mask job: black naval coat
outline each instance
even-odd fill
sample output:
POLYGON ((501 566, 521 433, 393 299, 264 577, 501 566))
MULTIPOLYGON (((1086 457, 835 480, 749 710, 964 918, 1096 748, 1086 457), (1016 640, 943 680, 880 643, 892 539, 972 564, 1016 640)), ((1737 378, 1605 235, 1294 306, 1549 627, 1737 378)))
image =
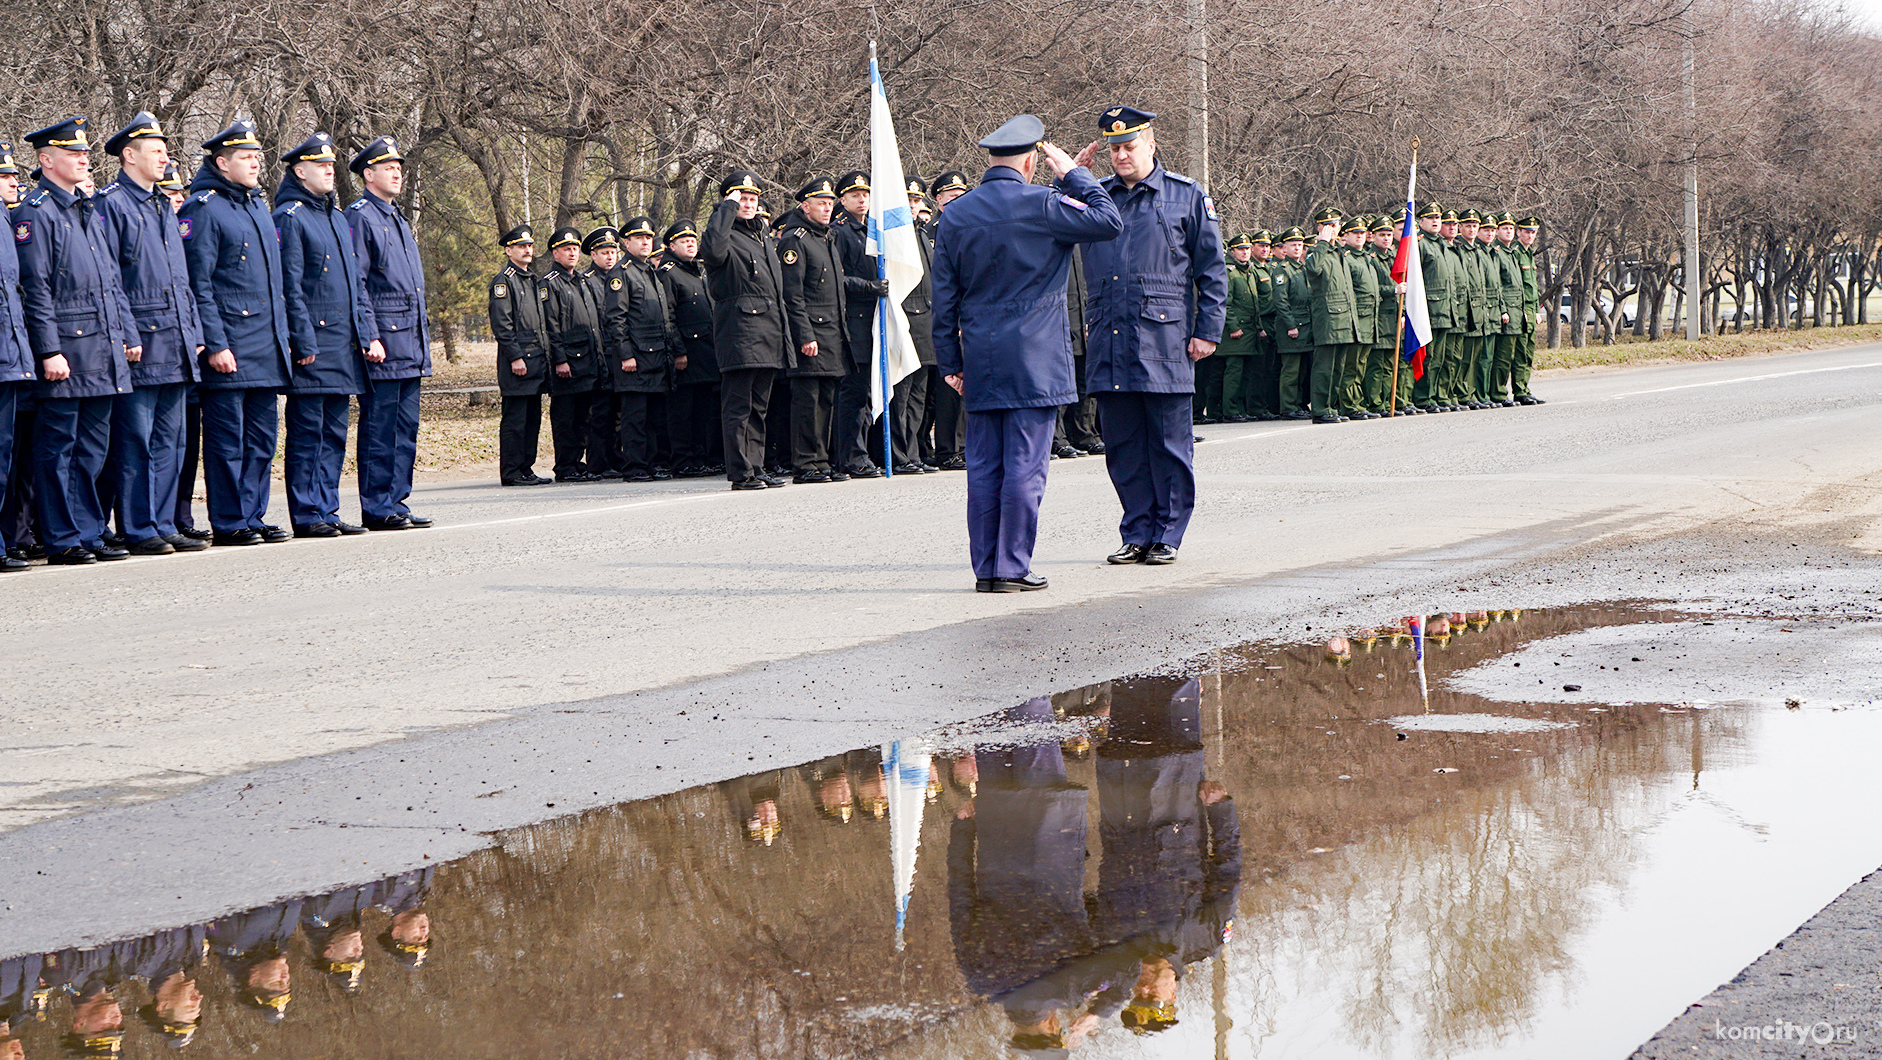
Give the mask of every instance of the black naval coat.
POLYGON ((540 280, 531 272, 509 264, 492 279, 489 286, 489 320, 492 334, 498 346, 497 371, 500 393, 504 396, 534 396, 544 393, 549 362, 549 341, 543 314, 543 301, 547 293, 540 280), (525 365, 525 373, 519 377, 512 370, 512 362, 521 359, 525 365))
POLYGON ((847 373, 846 299, 843 270, 834 233, 829 225, 819 224, 807 217, 800 208, 786 213, 778 246, 779 260, 783 270, 784 296, 793 346, 799 350, 797 367, 790 373, 793 377, 840 377, 847 373), (816 341, 819 350, 815 357, 802 356, 801 346, 816 341))
POLYGON ((540 281, 545 293, 541 303, 548 340, 551 367, 568 364, 571 376, 563 378, 552 371, 548 379, 548 392, 553 395, 583 393, 593 390, 600 379, 603 352, 602 309, 599 285, 587 281, 583 275, 555 263, 540 281))
POLYGON ((704 265, 698 258, 688 262, 668 250, 658 258, 657 272, 666 288, 681 346, 679 352, 687 358, 686 368, 676 370, 673 381, 676 386, 717 382, 719 367, 714 348, 713 302, 708 290, 704 265))
POLYGON ((608 361, 613 390, 618 392, 663 393, 670 389, 674 349, 680 346, 665 288, 650 264, 624 254, 609 284, 619 283, 618 294, 614 347, 608 361), (634 371, 623 370, 622 361, 632 358, 637 365, 634 371))
POLYGON ((738 219, 738 204, 725 199, 714 208, 701 241, 700 257, 705 265, 714 315, 714 349, 720 371, 766 368, 789 369, 797 360, 785 316, 781 267, 763 218, 738 219))

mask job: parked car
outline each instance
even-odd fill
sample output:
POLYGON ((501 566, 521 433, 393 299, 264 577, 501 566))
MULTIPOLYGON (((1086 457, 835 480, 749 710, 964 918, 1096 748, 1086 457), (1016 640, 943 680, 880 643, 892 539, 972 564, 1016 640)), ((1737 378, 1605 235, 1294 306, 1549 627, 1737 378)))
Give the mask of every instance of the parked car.
MULTIPOLYGON (((1597 297, 1595 302, 1590 304, 1583 324, 1588 327, 1596 327, 1599 323, 1595 310, 1598 303, 1601 317, 1609 316, 1613 310, 1612 300, 1604 295, 1597 297)), ((1561 297, 1558 313, 1558 320, 1564 324, 1570 324, 1573 310, 1572 296, 1565 292, 1561 297)), ((1623 307, 1619 328, 1632 328, 1634 320, 1633 310, 1623 307)))

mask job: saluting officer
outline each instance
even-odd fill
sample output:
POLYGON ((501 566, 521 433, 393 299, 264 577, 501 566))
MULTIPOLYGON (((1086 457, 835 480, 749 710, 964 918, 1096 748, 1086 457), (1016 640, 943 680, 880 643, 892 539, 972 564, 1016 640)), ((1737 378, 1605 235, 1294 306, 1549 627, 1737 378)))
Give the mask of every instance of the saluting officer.
POLYGON ((665 394, 670 385, 674 352, 680 345, 665 287, 659 280, 650 260, 655 240, 654 223, 650 217, 637 216, 624 223, 621 240, 626 253, 616 321, 616 347, 610 361, 612 384, 620 403, 620 439, 623 478, 634 482, 671 478, 670 472, 655 463, 656 447, 652 404, 655 396, 665 394))
MULTIPOLYGON (((964 471, 964 410, 960 395, 947 385, 938 364, 929 370, 930 411, 927 426, 932 426, 933 438, 931 458, 925 461, 944 471, 964 471)), ((940 217, 946 205, 972 189, 967 177, 959 170, 946 170, 937 175, 930 187, 936 214, 925 227, 931 243, 938 238, 940 217)))
MULTIPOLYGON (((31 460, 17 460, 16 426, 21 420, 22 401, 30 398, 30 384, 35 377, 35 362, 27 334, 23 309, 19 294, 21 283, 19 261, 12 244, 0 240, 0 496, 15 497, 14 479, 31 476, 31 460)), ((21 541, 15 539, 14 519, 0 519, 0 573, 27 570, 30 566, 21 541)), ((12 186, 17 193, 17 171, 11 143, 0 141, 0 172, 0 176, 12 177, 12 186)))
POLYGON ((1090 244, 1083 253, 1088 287, 1088 391, 1098 399, 1107 468, 1123 509, 1120 549, 1108 557, 1109 563, 1174 563, 1194 505, 1192 397, 1195 386, 1194 363, 1213 354, 1222 333, 1227 291, 1226 270, 1216 210, 1207 192, 1192 179, 1166 170, 1157 156, 1152 112, 1117 106, 1099 116, 1102 138, 1081 151, 1080 161, 1088 160, 1107 144, 1115 174, 1103 182, 1123 219, 1124 235, 1113 242, 1090 244))
POLYGON ((1017 115, 979 143, 992 157, 980 186, 951 204, 940 219, 933 270, 935 354, 948 386, 963 397, 967 413, 968 531, 977 592, 1018 592, 1046 589, 1048 580, 1031 572, 1040 501, 1044 493, 1057 408, 1077 400, 1065 300, 1073 250, 1080 242, 1115 239, 1123 227, 1114 202, 1089 171, 1052 143, 1042 143, 1045 128, 1036 116, 1017 115), (1053 190, 1031 185, 1036 149, 1043 151, 1057 178, 1053 190))
POLYGON ((1306 256, 1304 266, 1312 294, 1313 359, 1311 377, 1311 399, 1316 423, 1329 424, 1347 420, 1341 413, 1341 386, 1347 358, 1357 341, 1355 296, 1349 269, 1336 241, 1341 215, 1337 210, 1323 209, 1314 215, 1315 241, 1306 256))
POLYGON ((691 478, 716 473, 713 465, 723 465, 719 424, 719 369, 713 346, 713 305, 707 288, 704 265, 699 259, 699 232, 690 221, 679 220, 668 227, 661 238, 665 246, 656 266, 666 290, 681 344, 674 361, 674 386, 668 401, 668 425, 672 440, 675 477, 691 478))
POLYGON ((505 486, 548 485, 552 480, 537 476, 533 466, 537 457, 550 344, 544 321, 543 300, 548 293, 531 270, 535 253, 533 231, 527 224, 514 226, 499 239, 509 262, 490 282, 488 309, 491 331, 498 347, 498 378, 502 404, 499 438, 500 483, 505 486))
POLYGON ((549 381, 551 430, 555 454, 555 478, 560 482, 598 480, 584 469, 583 456, 589 435, 589 411, 597 380, 604 378, 602 361, 604 350, 602 301, 599 286, 588 282, 578 267, 583 233, 567 225, 552 232, 550 246, 553 263, 542 279, 542 305, 553 375, 549 381))
POLYGON ((591 262, 582 275, 596 286, 601 302, 603 354, 595 391, 590 400, 586 449, 587 472, 593 479, 619 479, 623 474, 621 418, 622 396, 614 384, 618 369, 611 368, 620 340, 620 323, 626 279, 619 230, 610 225, 603 225, 588 232, 583 238, 582 251, 591 262))
POLYGON ((773 239, 759 213, 759 188, 754 174, 737 169, 720 182, 721 201, 712 212, 700 247, 714 308, 714 348, 721 371, 722 417, 726 473, 733 489, 753 490, 786 485, 786 479, 766 474, 764 467, 766 415, 776 374, 795 365, 796 357, 784 308, 782 269, 773 239))
POLYGON ((39 528, 51 564, 80 564, 128 558, 125 550, 104 545, 105 516, 95 484, 108 452, 112 409, 116 396, 131 392, 129 359, 139 355, 134 322, 110 246, 108 227, 96 215, 96 203, 83 189, 91 171, 85 119, 80 116, 37 131, 26 138, 37 150, 43 173, 40 186, 11 215, 20 272, 22 303, 29 342, 38 361, 34 465, 39 528))
POLYGON ((142 352, 131 368, 133 391, 116 399, 113 412, 113 454, 117 470, 118 518, 128 550, 134 554, 157 555, 206 549, 204 542, 178 534, 175 522, 176 492, 184 445, 186 396, 197 375, 202 333, 175 211, 157 184, 169 166, 167 139, 153 115, 141 112, 105 143, 105 150, 120 158, 120 174, 97 195, 98 214, 110 226, 123 285, 132 310, 142 352))
POLYGON ((240 120, 202 145, 210 156, 196 173, 181 219, 189 269, 206 342, 202 382, 204 475, 215 544, 232 546, 287 541, 291 532, 265 522, 278 432, 278 394, 290 384, 290 346, 278 237, 260 185, 263 160, 252 122, 240 120))
POLYGON ((849 368, 845 276, 831 222, 836 203, 834 180, 822 174, 811 177, 795 194, 800 205, 785 214, 778 250, 783 276, 784 303, 791 330, 791 340, 800 358, 791 373, 791 451, 795 483, 824 483, 848 479, 848 473, 831 463, 831 427, 839 385, 849 368))
POLYGON ((364 193, 347 207, 356 252, 362 268, 377 334, 371 337, 365 386, 359 397, 360 411, 356 459, 363 521, 370 530, 396 530, 431 527, 432 519, 412 512, 406 502, 411 492, 419 423, 421 378, 432 375, 424 274, 413 232, 396 201, 403 188, 403 156, 392 137, 382 136, 371 142, 350 161, 349 169, 362 180, 364 193))
POLYGON ((339 489, 346 451, 350 397, 364 392, 366 358, 376 329, 352 235, 334 196, 337 155, 331 135, 318 131, 281 156, 287 169, 275 194, 274 223, 280 238, 284 287, 293 364, 286 405, 285 474, 292 530, 296 537, 325 538, 364 533, 366 529, 339 518, 339 489))

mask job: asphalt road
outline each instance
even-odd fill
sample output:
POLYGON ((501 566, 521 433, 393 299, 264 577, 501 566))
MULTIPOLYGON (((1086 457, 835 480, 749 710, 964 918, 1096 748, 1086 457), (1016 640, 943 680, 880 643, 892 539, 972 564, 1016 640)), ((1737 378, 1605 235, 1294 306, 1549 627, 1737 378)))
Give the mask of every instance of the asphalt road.
MULTIPOLYGON (((1053 581, 1043 594, 976 595, 965 559, 964 476, 955 473, 735 494, 716 481, 510 489, 473 481, 423 483, 412 502, 437 528, 31 572, 0 583, 0 632, 11 659, 0 753, 0 829, 168 795, 211 778, 428 732, 736 674, 809 674, 770 702, 723 707, 721 721, 832 723, 850 694, 879 677, 908 701, 894 717, 918 725, 978 713, 1015 695, 1108 676, 1214 643, 1301 632, 1319 610, 1373 594, 1450 583, 1599 541, 1656 537, 1740 521, 1782 534, 1827 529, 1860 554, 1882 550, 1882 345, 1768 358, 1539 376, 1545 406, 1327 426, 1266 424, 1206 426, 1197 454, 1200 504, 1180 561, 1171 567, 1108 568, 1118 508, 1098 457, 1053 463, 1035 569, 1053 581), (1178 599, 1223 587, 1255 587, 1239 617, 1185 624, 1178 599), (845 663, 843 651, 869 646, 878 661, 845 663)), ((753 760, 708 727, 686 773, 725 775, 753 760)), ((1575 591, 1585 600, 1624 591, 1595 568, 1575 591)))

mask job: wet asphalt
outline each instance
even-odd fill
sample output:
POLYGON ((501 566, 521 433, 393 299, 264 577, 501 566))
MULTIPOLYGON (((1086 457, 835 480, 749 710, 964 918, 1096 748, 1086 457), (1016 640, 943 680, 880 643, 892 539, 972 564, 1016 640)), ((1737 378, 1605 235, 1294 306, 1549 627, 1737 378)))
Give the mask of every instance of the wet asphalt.
MULTIPOLYGON (((1550 406, 1327 428, 1210 426, 1197 458, 1204 505, 1177 567, 1106 570, 1115 509, 1097 459, 1055 463, 1038 563, 1055 588, 1021 599, 965 593, 960 476, 789 490, 743 499, 698 482, 630 493, 622 486, 511 492, 468 483, 424 488, 418 499, 445 529, 33 574, 8 581, 1 630, 20 657, 44 661, 14 684, 0 756, 0 933, 10 952, 115 937, 468 854, 499 830, 782 764, 988 712, 1029 696, 1170 664, 1228 644, 1301 640, 1422 611, 1656 599, 1719 623, 1775 620, 1801 648, 1773 647, 1768 631, 1720 677, 1719 660, 1687 659, 1668 678, 1634 662, 1641 644, 1590 642, 1573 683, 1596 699, 1625 683, 1637 700, 1826 701, 1872 710, 1879 691, 1877 546, 1882 545, 1882 347, 1564 377, 1549 380, 1550 406)), ((1841 898, 1772 956, 1814 961, 1807 976, 1768 957, 1645 1045, 1640 1055, 1800 1055, 1704 1037, 1717 1004, 1805 1023, 1811 997, 1872 1018, 1881 994, 1873 932, 1882 895, 1872 879, 1841 898)))

